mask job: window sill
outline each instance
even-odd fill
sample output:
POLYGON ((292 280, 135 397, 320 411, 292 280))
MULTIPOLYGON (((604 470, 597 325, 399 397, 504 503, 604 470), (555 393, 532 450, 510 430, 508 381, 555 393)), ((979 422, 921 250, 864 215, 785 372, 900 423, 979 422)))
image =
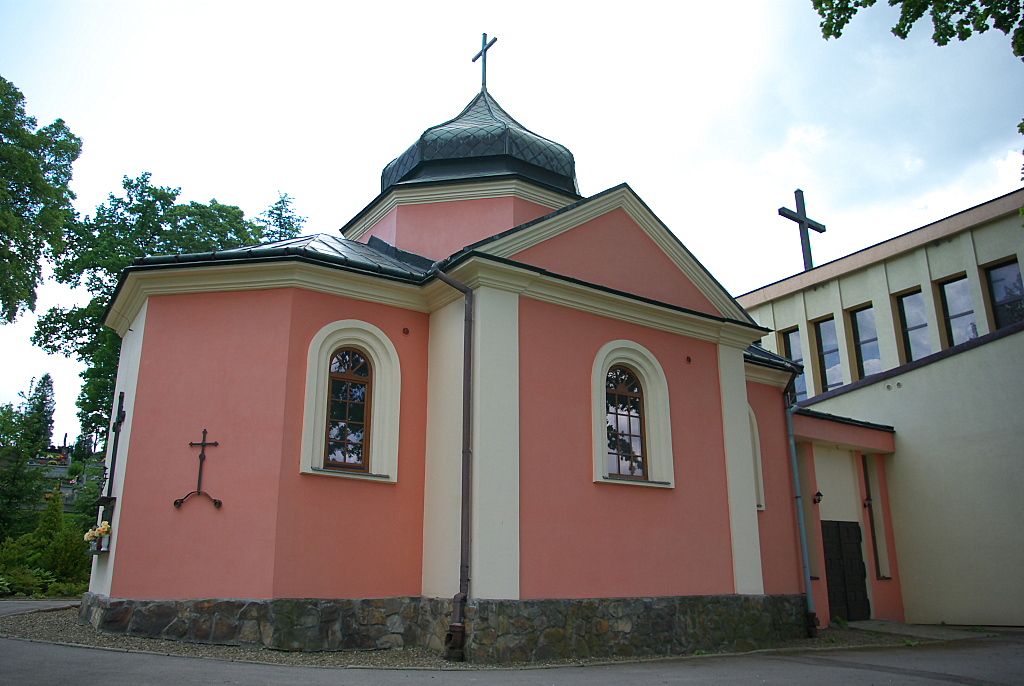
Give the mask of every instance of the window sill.
POLYGON ((387 483, 397 483, 390 475, 382 474, 351 472, 346 472, 338 470, 333 470, 315 467, 311 467, 313 468, 300 470, 305 474, 320 476, 338 477, 342 478, 387 483))
POLYGON ((601 476, 597 483, 604 483, 647 487, 660 488, 674 488, 673 482, 663 481, 644 480, 614 477, 609 475, 601 476))

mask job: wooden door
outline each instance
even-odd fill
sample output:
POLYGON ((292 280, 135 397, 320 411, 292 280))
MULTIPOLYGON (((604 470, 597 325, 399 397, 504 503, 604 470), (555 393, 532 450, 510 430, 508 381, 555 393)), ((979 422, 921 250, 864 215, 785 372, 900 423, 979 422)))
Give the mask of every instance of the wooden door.
POLYGON ((821 521, 828 597, 831 616, 851 621, 870 619, 870 608, 866 583, 866 567, 863 560, 861 531, 859 522, 829 521, 821 521))

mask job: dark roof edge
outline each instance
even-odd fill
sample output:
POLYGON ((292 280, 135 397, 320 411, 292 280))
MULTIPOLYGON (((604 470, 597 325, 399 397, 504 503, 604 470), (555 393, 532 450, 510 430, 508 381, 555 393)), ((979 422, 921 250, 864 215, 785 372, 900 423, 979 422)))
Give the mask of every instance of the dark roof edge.
MULTIPOLYGON (((539 267, 478 251, 461 252, 453 259, 439 261, 435 266, 439 269, 447 270, 475 258, 518 268, 540 275, 640 302, 718 322, 736 324, 755 331, 766 333, 771 331, 754 323, 706 313, 650 298, 549 271, 539 267)), ((436 278, 432 270, 429 278, 436 278)))
MULTIPOLYGON (((185 262, 167 259, 159 262, 141 262, 152 258, 140 258, 136 263, 122 270, 114 291, 100 318, 100 322, 105 322, 129 275, 138 272, 163 271, 174 269, 187 269, 214 266, 272 263, 294 261, 340 270, 412 285, 422 285, 427 279, 428 275, 416 278, 401 274, 390 274, 379 271, 356 267, 338 260, 324 259, 323 254, 319 258, 293 252, 289 254, 221 259, 213 257, 213 253, 197 253, 196 255, 209 255, 209 259, 202 259, 185 262)), ((188 255, 162 256, 160 258, 184 257, 188 255)))
POLYGON ((530 228, 538 224, 587 204, 624 187, 628 188, 628 184, 622 183, 588 197, 579 199, 540 217, 528 221, 465 246, 442 261, 442 265, 455 260, 465 253, 473 252, 477 248, 530 228))
MULTIPOLYGON (((529 228, 564 213, 569 212, 616 191, 624 189, 629 191, 669 237, 684 251, 722 293, 742 312, 747 312, 703 264, 693 254, 627 182, 622 182, 590 197, 584 198, 556 210, 548 214, 511 228, 465 247, 442 262, 446 263, 450 260, 457 259, 460 255, 497 240, 529 228)), ((748 313, 749 323, 757 325, 748 313)))
POLYGON ((800 415, 839 423, 891 433, 895 433, 895 428, 892 426, 870 422, 814 410, 800 406, 793 413, 800 415))

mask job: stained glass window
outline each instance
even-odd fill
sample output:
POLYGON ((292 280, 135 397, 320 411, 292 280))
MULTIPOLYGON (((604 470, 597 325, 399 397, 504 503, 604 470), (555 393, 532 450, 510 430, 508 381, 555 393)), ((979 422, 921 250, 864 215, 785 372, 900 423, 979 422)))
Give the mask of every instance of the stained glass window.
POLYGON ((333 353, 330 364, 328 411, 326 430, 326 446, 324 468, 360 471, 369 471, 368 451, 371 389, 372 385, 372 368, 365 354, 354 348, 342 348, 333 353))
POLYGON ((610 476, 637 479, 647 479, 646 448, 644 438, 644 412, 642 387, 634 372, 623 366, 617 365, 610 368, 606 377, 606 422, 607 444, 607 469, 610 476))

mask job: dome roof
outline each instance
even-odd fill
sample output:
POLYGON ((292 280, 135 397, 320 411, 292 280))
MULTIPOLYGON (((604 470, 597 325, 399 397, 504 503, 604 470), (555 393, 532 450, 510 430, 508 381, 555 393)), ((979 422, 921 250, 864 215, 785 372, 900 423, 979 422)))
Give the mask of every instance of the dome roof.
POLYGON ((427 129, 413 145, 383 169, 381 184, 382 192, 400 182, 455 180, 514 174, 573 195, 578 195, 573 155, 566 147, 531 132, 507 114, 484 89, 458 115, 449 121, 427 129))

